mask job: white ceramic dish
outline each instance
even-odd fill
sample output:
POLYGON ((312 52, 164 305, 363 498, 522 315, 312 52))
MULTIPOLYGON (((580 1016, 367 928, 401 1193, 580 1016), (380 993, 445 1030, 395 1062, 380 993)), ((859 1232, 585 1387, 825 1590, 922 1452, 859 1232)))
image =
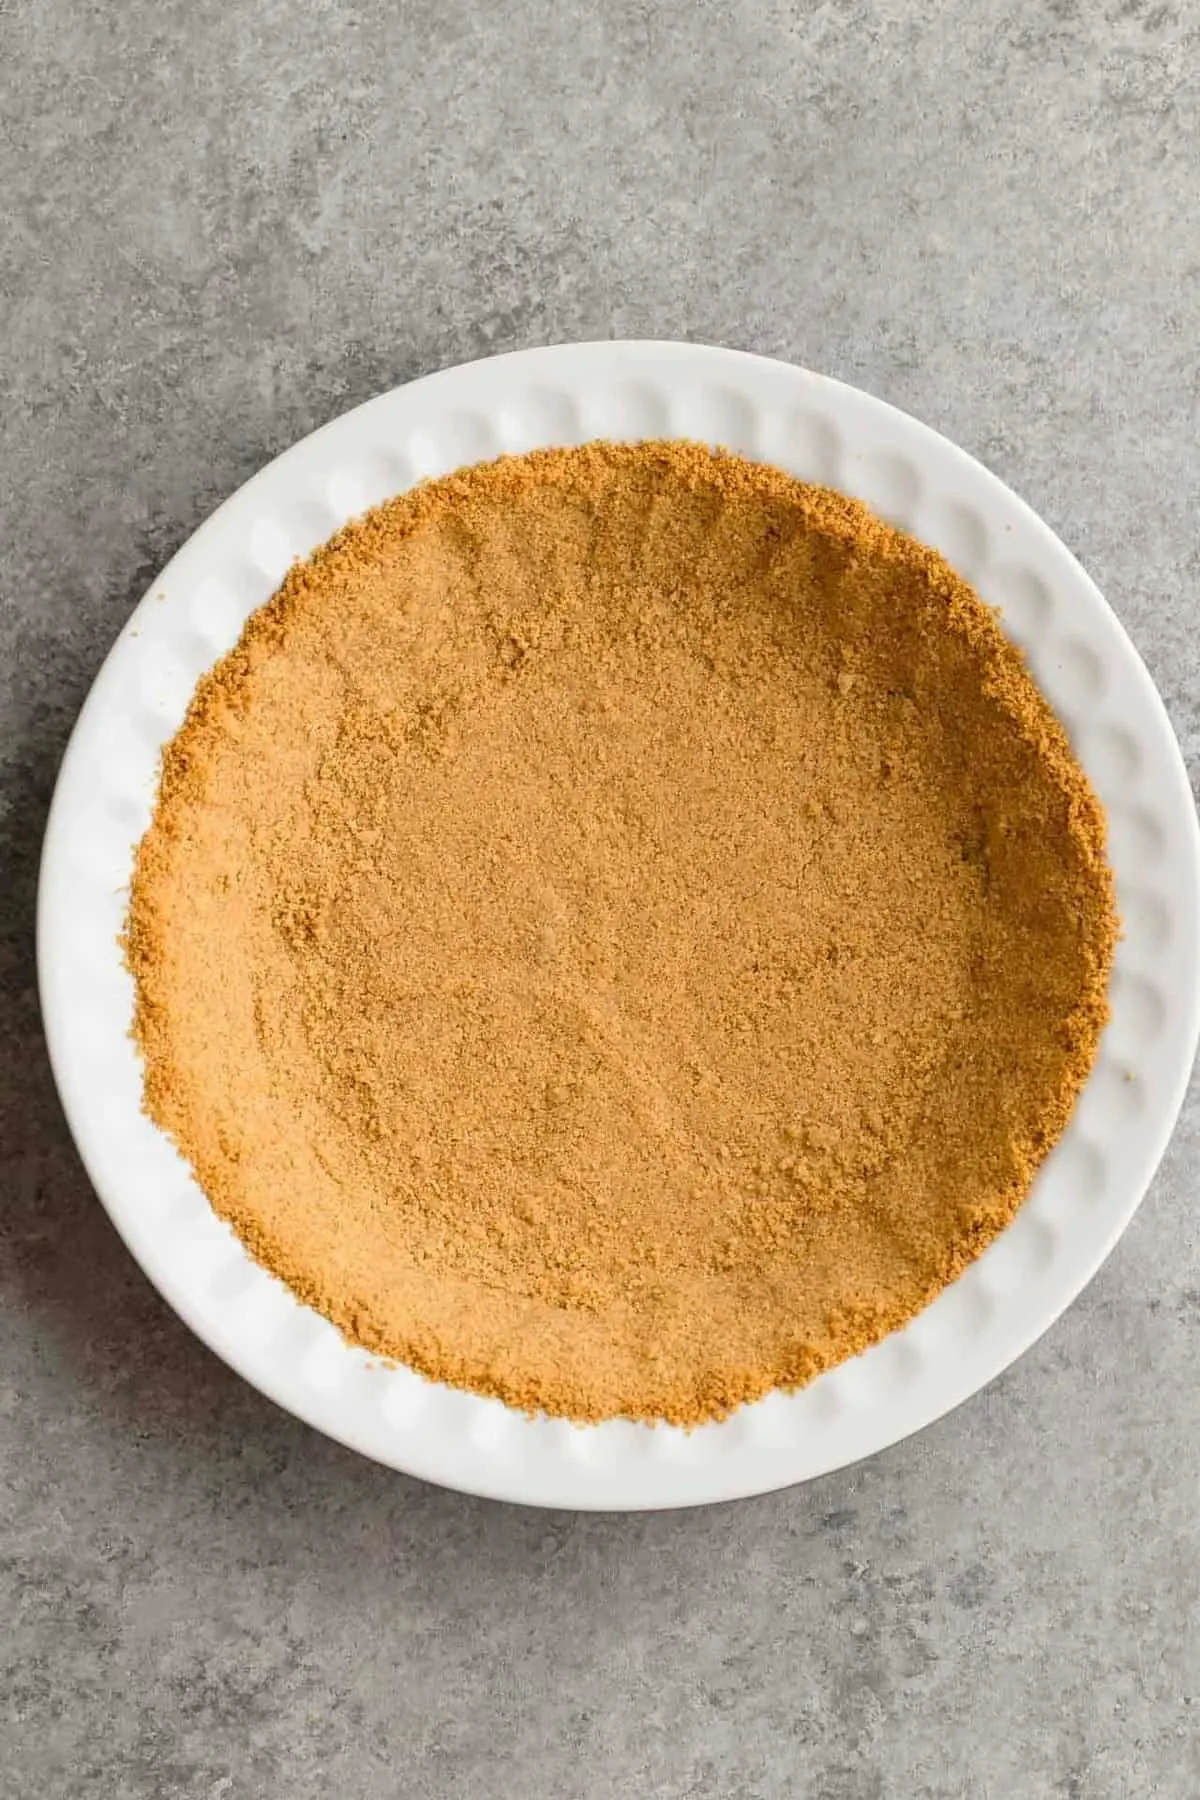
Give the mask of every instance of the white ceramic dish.
POLYGON ((381 396, 299 443, 249 482, 194 534, 136 609, 95 681, 63 762, 46 836, 39 899, 39 972, 47 1038, 66 1114, 95 1187, 131 1251, 168 1302, 206 1343, 260 1390, 314 1426, 379 1461, 461 1490, 517 1501, 569 1507, 654 1508, 731 1499, 804 1480, 874 1452, 930 1422, 990 1381, 1044 1331, 1094 1274, 1138 1205, 1163 1152, 1182 1098, 1197 1039, 1200 842, 1185 770, 1162 705, 1140 660, 1096 588, 1049 528, 983 467, 927 428, 865 394, 793 367, 734 352, 685 344, 603 343, 526 352, 452 369, 381 396), (256 1265, 211 1211, 177 1154, 140 1111, 140 1069, 128 1035, 133 991, 117 946, 133 849, 150 817, 160 748, 180 723, 197 677, 233 644, 247 615, 271 594, 288 565, 365 507, 423 478, 502 453, 596 438, 636 439, 682 435, 726 446, 852 493, 942 552, 995 606, 1064 724, 1111 817, 1111 851, 1125 926, 1112 984, 1113 1019, 1071 1125, 1016 1220, 965 1275, 904 1330, 792 1396, 779 1393, 694 1433, 615 1422, 588 1428, 521 1414, 371 1360, 256 1265))

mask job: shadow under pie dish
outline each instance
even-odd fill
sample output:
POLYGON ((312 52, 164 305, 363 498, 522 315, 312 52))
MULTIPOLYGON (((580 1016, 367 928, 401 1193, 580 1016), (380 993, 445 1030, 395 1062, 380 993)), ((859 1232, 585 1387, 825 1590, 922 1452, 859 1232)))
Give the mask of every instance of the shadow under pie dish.
POLYGON ((688 442, 535 451, 429 482, 353 522, 290 574, 200 686, 165 755, 156 815, 137 852, 126 933, 148 1107, 251 1253, 357 1344, 444 1381, 551 1415, 703 1423, 775 1388, 802 1384, 914 1317, 1006 1226, 1067 1121, 1104 1027, 1116 921, 1101 809, 1056 720, 988 608, 941 558, 841 494, 688 442))

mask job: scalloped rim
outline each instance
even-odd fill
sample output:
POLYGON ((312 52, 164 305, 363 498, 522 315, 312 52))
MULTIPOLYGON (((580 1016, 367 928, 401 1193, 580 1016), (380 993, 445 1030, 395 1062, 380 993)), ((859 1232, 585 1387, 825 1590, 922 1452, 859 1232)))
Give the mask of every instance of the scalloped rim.
POLYGON ((45 837, 38 902, 38 972, 46 1034, 65 1113, 90 1177, 129 1249, 166 1300, 202 1340, 271 1399, 329 1435, 390 1466, 468 1492, 534 1505, 639 1510, 722 1501, 809 1479, 879 1450, 934 1420, 994 1378, 1043 1333, 1095 1273, 1136 1209, 1163 1154, 1185 1092, 1200 1026, 1200 837, 1184 764, 1162 704, 1139 657, 1093 583, 1049 528, 990 472, 927 427, 864 393, 798 368, 744 353, 689 344, 614 342, 531 350, 449 369, 368 401, 285 452, 221 506, 179 552, 132 615, 95 680, 63 760, 45 837), (961 1278, 903 1330, 794 1394, 778 1393, 694 1432, 613 1421, 590 1427, 519 1415, 499 1403, 432 1383, 357 1351, 256 1264, 210 1209, 180 1158, 140 1110, 141 1074, 129 1035, 133 991, 117 947, 133 850, 150 815, 161 747, 179 725, 197 677, 234 643, 246 615, 270 596, 287 566, 367 506, 424 478, 500 453, 602 437, 629 440, 678 435, 718 443, 855 495, 944 554, 1000 610, 1110 814, 1110 850, 1125 927, 1113 974, 1111 1023, 1069 1128, 1015 1221, 961 1278))

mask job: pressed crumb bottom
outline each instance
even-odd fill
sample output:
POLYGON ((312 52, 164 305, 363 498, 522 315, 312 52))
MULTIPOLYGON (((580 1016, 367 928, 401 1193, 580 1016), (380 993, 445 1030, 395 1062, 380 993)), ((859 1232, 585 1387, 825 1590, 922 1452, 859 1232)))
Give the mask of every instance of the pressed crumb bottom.
POLYGON ((298 567, 200 687, 163 763, 160 799, 136 860, 126 938, 148 1107, 251 1252, 356 1342, 436 1378, 551 1414, 702 1422, 773 1388, 801 1384, 912 1318, 1007 1225, 1067 1119, 1097 1050, 1116 929, 1102 813, 1060 728, 988 609, 943 560, 841 495, 688 443, 540 452, 470 469, 376 508, 298 567))

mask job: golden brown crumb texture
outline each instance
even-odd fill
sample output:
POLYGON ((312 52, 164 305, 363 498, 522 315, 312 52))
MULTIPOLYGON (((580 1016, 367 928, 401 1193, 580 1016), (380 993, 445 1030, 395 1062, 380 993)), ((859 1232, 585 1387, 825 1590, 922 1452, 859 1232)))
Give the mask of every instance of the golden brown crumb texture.
POLYGON ((420 487, 352 523, 290 575, 200 687, 163 761, 158 809, 137 854, 126 938, 148 1107, 250 1251, 357 1343, 437 1378, 555 1415, 701 1421, 840 1362, 915 1315, 1007 1225, 1068 1118, 1104 1025, 1115 921, 1101 810, 1057 723, 989 610, 941 558, 841 495, 688 443, 555 450, 491 463, 420 487))

